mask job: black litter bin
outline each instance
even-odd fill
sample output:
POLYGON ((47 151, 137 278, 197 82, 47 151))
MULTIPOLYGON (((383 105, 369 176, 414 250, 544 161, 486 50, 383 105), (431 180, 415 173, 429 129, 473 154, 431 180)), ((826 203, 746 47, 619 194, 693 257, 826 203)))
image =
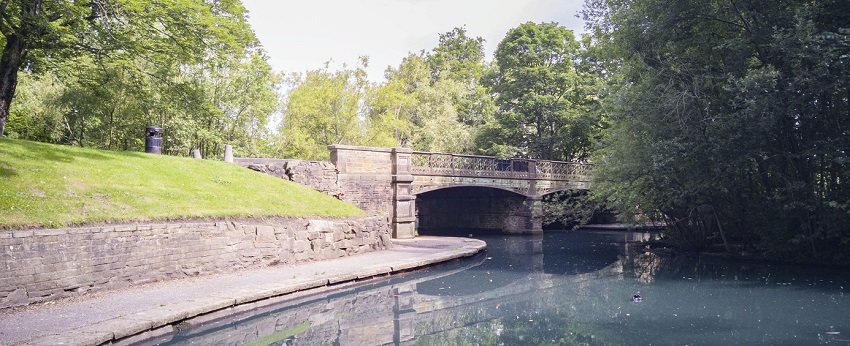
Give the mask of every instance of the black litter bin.
POLYGON ((146 153, 161 154, 162 148, 162 135, 163 129, 159 127, 151 126, 146 127, 145 150, 146 153))

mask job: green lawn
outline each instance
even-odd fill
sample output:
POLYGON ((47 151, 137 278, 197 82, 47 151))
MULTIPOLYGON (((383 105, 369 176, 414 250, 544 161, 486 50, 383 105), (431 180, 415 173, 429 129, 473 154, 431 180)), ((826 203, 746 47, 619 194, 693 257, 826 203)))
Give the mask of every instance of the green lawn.
POLYGON ((199 160, 134 152, 113 152, 0 138, 0 229, 6 229, 37 226, 58 227, 95 222, 236 216, 257 217, 292 217, 323 216, 340 217, 364 214, 358 208, 303 186, 221 161, 199 160))

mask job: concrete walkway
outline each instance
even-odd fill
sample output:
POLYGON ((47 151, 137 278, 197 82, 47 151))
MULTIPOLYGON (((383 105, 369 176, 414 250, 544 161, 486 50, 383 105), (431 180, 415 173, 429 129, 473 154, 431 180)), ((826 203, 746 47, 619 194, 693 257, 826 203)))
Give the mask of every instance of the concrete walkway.
POLYGON ((198 323, 295 298, 307 294, 349 285, 355 281, 417 268, 461 257, 471 256, 483 250, 486 245, 483 241, 463 238, 435 237, 422 236, 409 240, 395 240, 392 249, 330 260, 205 276, 164 282, 100 293, 33 306, 0 310, 0 345, 95 345, 110 343, 123 344, 173 332, 172 324, 191 319, 191 323, 198 323))

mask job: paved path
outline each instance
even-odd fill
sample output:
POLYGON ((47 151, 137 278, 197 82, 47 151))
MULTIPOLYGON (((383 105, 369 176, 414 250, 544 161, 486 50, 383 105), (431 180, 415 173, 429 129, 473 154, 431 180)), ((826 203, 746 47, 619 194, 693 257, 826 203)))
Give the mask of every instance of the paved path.
POLYGON ((393 240, 395 246, 391 249, 336 259, 285 266, 279 266, 177 280, 88 295, 46 304, 0 310, 0 345, 97 345, 118 340, 122 343, 168 333, 173 330, 172 324, 191 318, 195 323, 293 298, 306 293, 369 278, 412 269, 456 258, 470 256, 482 251, 486 245, 483 241, 463 238, 435 237, 421 236, 411 240, 393 240))

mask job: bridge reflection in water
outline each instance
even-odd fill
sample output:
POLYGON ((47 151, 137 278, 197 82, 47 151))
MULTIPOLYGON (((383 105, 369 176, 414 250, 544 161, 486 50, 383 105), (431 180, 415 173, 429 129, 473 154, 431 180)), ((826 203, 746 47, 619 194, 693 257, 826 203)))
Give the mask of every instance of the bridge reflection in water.
POLYGON ((588 296, 600 282, 622 280, 626 243, 611 243, 608 238, 598 244, 596 249, 580 249, 588 243, 574 240, 552 241, 544 247, 544 236, 515 236, 491 235, 482 237, 489 243, 487 252, 474 258, 454 262, 435 268, 335 292, 259 309, 195 327, 176 334, 149 341, 145 344, 270 344, 303 345, 328 344, 351 345, 418 344, 458 344, 447 340, 467 341, 498 336, 505 315, 528 316, 551 307, 551 300, 570 300, 588 296), (470 325, 484 326, 471 332, 470 325))

